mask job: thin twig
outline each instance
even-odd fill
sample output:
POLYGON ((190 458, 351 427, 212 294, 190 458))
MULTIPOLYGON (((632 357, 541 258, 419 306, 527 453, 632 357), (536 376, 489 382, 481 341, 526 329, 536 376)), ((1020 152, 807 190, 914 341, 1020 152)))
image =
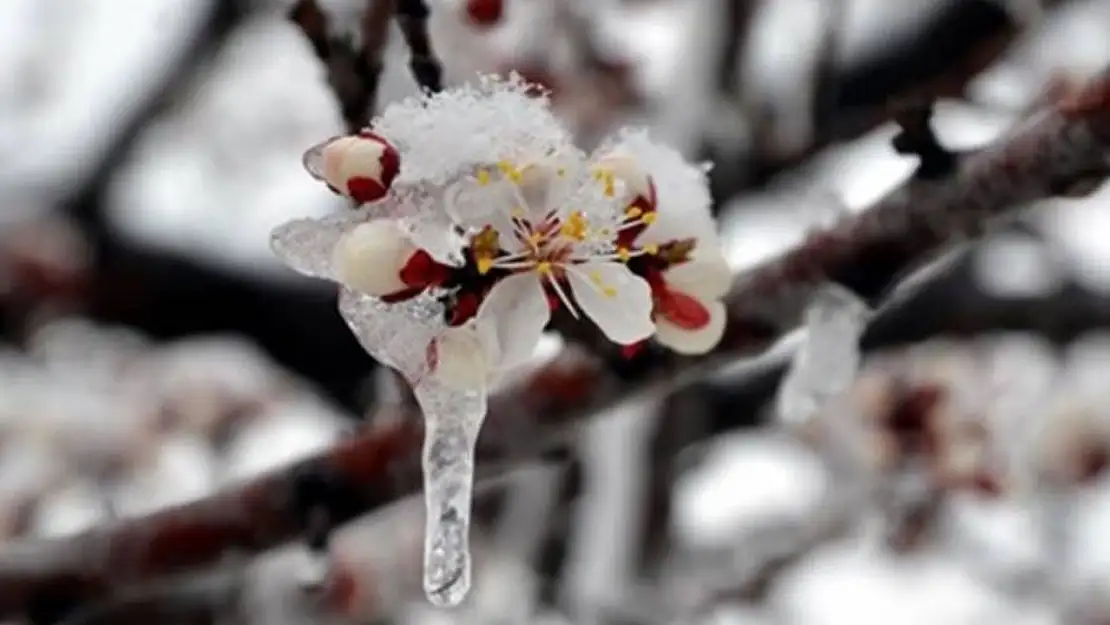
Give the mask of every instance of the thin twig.
POLYGON ((327 67, 328 83, 338 102, 348 131, 355 132, 367 125, 375 109, 385 48, 389 39, 389 26, 396 0, 368 0, 359 22, 360 47, 356 49, 352 38, 338 36, 332 32, 328 17, 315 0, 298 0, 289 11, 289 19, 298 26, 308 39, 316 55, 327 67))
POLYGON ((428 20, 430 12, 425 0, 397 0, 397 19, 410 53, 410 69, 417 84, 423 90, 434 93, 442 90, 442 67, 434 51, 428 32, 428 20))

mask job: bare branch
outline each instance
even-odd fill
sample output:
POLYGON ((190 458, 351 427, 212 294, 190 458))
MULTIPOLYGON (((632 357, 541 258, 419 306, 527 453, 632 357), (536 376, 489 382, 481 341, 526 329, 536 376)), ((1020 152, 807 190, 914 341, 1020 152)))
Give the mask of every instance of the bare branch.
POLYGON ((397 0, 397 19, 410 53, 410 68, 414 78, 421 89, 436 93, 442 89, 442 67, 433 49, 428 32, 428 20, 430 12, 425 0, 397 0))
POLYGON ((317 56, 327 67, 329 84, 337 99, 348 131, 355 132, 367 125, 375 109, 385 47, 388 43, 390 21, 396 0, 366 0, 366 6, 359 23, 361 46, 356 51, 353 41, 336 36, 329 31, 330 26, 328 17, 315 0, 299 0, 289 11, 289 17, 302 31, 309 40, 317 56))

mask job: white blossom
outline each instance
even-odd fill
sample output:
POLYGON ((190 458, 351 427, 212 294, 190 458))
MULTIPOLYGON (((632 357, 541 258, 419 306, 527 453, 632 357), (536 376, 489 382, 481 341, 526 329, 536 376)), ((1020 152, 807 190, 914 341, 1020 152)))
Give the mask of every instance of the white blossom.
POLYGON ((720 298, 727 290, 731 276, 714 232, 704 168, 687 163, 676 151, 653 142, 643 131, 623 131, 590 155, 575 147, 568 132, 550 112, 547 100, 517 78, 506 80, 484 77, 479 83, 394 104, 358 135, 333 139, 309 150, 305 166, 334 190, 363 203, 359 209, 319 220, 297 220, 279 227, 272 236, 275 252, 297 271, 343 284, 340 309, 368 352, 416 381, 431 373, 453 388, 478 389, 529 358, 555 308, 562 307, 575 317, 592 322, 613 342, 630 346, 652 337, 683 354, 703 353, 718 344, 727 318, 720 298))
POLYGON ((620 167, 626 177, 649 176, 656 191, 655 202, 659 208, 658 219, 631 242, 632 252, 647 251, 663 259, 658 273, 647 272, 647 278, 652 282, 654 301, 655 338, 661 343, 679 353, 694 355, 707 352, 718 344, 724 333, 727 315, 721 298, 727 293, 732 281, 731 269, 722 251, 711 212, 711 198, 707 187, 705 167, 690 166, 677 151, 651 141, 644 132, 624 131, 613 141, 614 147, 609 149, 618 153, 634 155, 620 167))

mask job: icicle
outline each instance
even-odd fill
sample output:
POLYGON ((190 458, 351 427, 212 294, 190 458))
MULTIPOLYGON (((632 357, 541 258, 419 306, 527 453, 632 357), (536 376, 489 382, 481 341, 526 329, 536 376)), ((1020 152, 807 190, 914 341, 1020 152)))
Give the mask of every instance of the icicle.
POLYGON ((821 287, 813 295, 805 314, 806 332, 805 340, 796 353, 789 371, 780 387, 777 400, 778 415, 787 423, 800 424, 808 420, 827 402, 847 390, 856 377, 860 360, 858 341, 870 314, 870 309, 855 294, 837 285, 829 284, 821 287))
POLYGON ((425 415, 425 436, 422 460, 426 513, 424 567, 424 590, 429 601, 435 605, 445 607, 458 605, 467 595, 471 582, 471 560, 469 550, 469 533, 473 482, 475 445, 486 411, 486 399, 483 391, 463 392, 451 389, 433 380, 425 379, 415 388, 415 395, 425 415))

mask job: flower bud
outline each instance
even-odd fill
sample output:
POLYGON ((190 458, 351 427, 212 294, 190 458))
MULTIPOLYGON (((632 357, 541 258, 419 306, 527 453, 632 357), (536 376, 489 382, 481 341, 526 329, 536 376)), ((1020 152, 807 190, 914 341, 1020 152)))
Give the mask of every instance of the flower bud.
POLYGON ((435 340, 430 349, 430 358, 435 377, 445 384, 460 390, 481 389, 489 382, 490 362, 485 346, 479 333, 471 326, 462 326, 455 328, 449 328, 435 340))
POLYGON ((407 259, 417 250, 396 221, 387 219, 379 219, 363 223, 343 235, 336 245, 333 258, 333 271, 337 280, 357 291, 374 296, 383 296, 405 289, 407 285, 401 279, 400 272, 407 259))
POLYGON ((500 22, 503 16, 504 8, 504 0, 467 0, 465 7, 466 15, 469 22, 474 25, 482 27, 490 27, 500 22))
POLYGON ((335 138, 311 149, 305 155, 304 162, 307 170, 315 177, 323 181, 336 192, 351 198, 361 204, 380 200, 387 192, 399 170, 400 158, 397 151, 390 143, 380 136, 368 131, 363 131, 358 134, 335 138))

